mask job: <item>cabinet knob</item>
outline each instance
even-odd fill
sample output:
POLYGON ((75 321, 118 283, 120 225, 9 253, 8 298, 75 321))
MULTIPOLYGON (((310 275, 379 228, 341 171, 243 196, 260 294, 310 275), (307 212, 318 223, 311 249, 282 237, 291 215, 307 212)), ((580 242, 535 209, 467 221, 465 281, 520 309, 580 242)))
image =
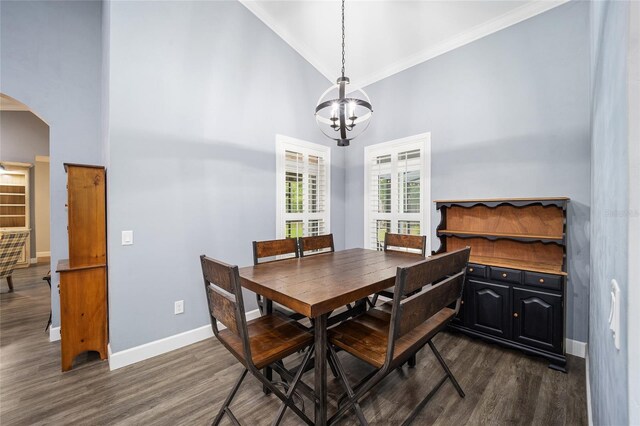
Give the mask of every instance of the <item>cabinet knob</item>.
POLYGON ((469 268, 469 272, 473 272, 474 270, 474 268, 469 268))
POLYGON ((464 300, 463 300, 460 302, 462 306, 464 304, 464 300))
POLYGON ((517 312, 512 315, 516 318, 518 318, 518 316, 519 316, 517 312))
POLYGON ((544 279, 542 278, 540 278, 539 281, 539 283, 544 283, 544 279))
POLYGON ((505 278, 507 277, 507 273, 502 273, 502 277, 505 278))

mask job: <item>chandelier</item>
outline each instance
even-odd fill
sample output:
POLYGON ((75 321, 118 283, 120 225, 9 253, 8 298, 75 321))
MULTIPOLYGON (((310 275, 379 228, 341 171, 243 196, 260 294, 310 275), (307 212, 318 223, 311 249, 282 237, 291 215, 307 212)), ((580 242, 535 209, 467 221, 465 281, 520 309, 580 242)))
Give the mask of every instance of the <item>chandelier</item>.
POLYGON ((373 112, 369 97, 362 89, 349 87, 350 81, 345 75, 345 0, 342 0, 342 63, 341 76, 337 79, 337 83, 325 91, 320 97, 315 110, 316 121, 321 131, 328 137, 336 141, 338 146, 349 146, 351 140, 364 132, 368 126, 373 112))

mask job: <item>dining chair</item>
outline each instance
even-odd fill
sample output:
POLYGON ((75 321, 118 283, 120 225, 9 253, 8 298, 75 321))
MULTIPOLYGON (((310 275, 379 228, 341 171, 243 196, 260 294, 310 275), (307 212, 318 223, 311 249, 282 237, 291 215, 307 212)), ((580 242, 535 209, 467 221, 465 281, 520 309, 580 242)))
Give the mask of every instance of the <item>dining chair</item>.
POLYGON ((13 292, 14 289, 12 277, 13 272, 26 242, 26 240, 29 235, 29 231, 10 231, 0 233, 0 278, 6 278, 9 289, 9 292, 13 292))
MULTIPOLYGON (((277 257, 289 255, 287 258, 298 258, 300 253, 298 245, 298 240, 293 238, 287 238, 285 239, 259 241, 253 241, 253 250, 254 266, 262 263, 275 262, 286 259, 277 257)), ((280 313, 293 320, 298 321, 307 317, 286 307, 263 298, 260 294, 256 294, 257 302, 261 315, 272 310, 280 313), (268 309, 269 304, 272 309, 268 309)), ((271 380, 273 374, 268 367, 263 371, 267 379, 271 380)), ((335 324, 337 320, 342 320, 349 317, 345 314, 341 317, 331 319, 328 324, 335 324)), ((337 377, 337 373, 331 365, 333 374, 337 377)), ((311 332, 313 326, 304 328, 311 332)), ((264 392, 268 395, 269 389, 265 387, 264 392)), ((309 319, 312 325, 313 325, 313 319, 309 319)))
MULTIPOLYGON (((306 257, 319 254, 335 252, 333 233, 324 235, 301 237, 298 239, 299 243, 299 251, 301 257, 306 257)), ((365 310, 368 299, 365 298, 358 302, 354 305, 350 304, 345 305, 346 311, 335 313, 328 317, 327 322, 327 326, 332 326, 342 321, 360 313, 365 310)))
MULTIPOLYGON (((420 254, 424 257, 426 254, 426 236, 400 234, 386 233, 384 243, 383 249, 385 252, 390 251, 395 251, 408 252, 420 254)), ((372 308, 377 304, 379 295, 392 299, 394 295, 394 288, 391 287, 374 294, 369 304, 372 308)), ((407 362, 409 367, 415 367, 417 362, 415 356, 412 356, 407 362)))
POLYGON ((302 257, 335 251, 334 245, 333 234, 327 234, 325 235, 311 236, 305 237, 301 237, 298 239, 299 243, 300 256, 302 257))
POLYGON ((213 421, 212 425, 218 425, 225 413, 235 425, 240 424, 230 409, 230 405, 248 371, 283 402, 272 424, 277 425, 288 407, 294 412, 308 425, 314 424, 293 402, 297 387, 316 404, 316 399, 312 390, 300 380, 313 353, 313 336, 298 323, 278 313, 262 316, 250 321, 246 320, 238 267, 202 255, 200 256, 206 294, 209 309, 211 325, 214 335, 231 354, 244 366, 243 370, 213 421), (282 359, 308 347, 301 364, 293 373, 285 368, 282 359), (261 369, 271 366, 284 380, 286 393, 284 393, 262 374, 261 369), (226 328, 219 329, 218 321, 226 328))
MULTIPOLYGON (((275 262, 290 258, 299 258, 298 244, 296 238, 287 238, 285 239, 259 241, 252 241, 254 265, 271 262, 275 262)), ((294 320, 299 320, 305 318, 305 316, 295 312, 281 305, 277 304, 273 307, 273 302, 267 301, 275 310, 294 320)), ((260 294, 256 294, 256 299, 261 315, 268 311, 265 306, 264 299, 260 294)))
POLYGON ((466 396, 435 346, 432 340, 456 315, 460 307, 470 247, 431 257, 417 264, 397 269, 394 297, 390 304, 390 311, 374 308, 335 327, 328 332, 330 356, 338 371, 340 380, 345 390, 345 395, 341 398, 338 410, 329 421, 329 424, 340 418, 348 409, 353 408, 360 423, 366 425, 366 420, 359 403, 369 391, 392 371, 400 366, 425 345, 429 346, 446 374, 419 404, 412 411, 403 424, 408 426, 448 378, 462 398, 466 396), (354 386, 350 386, 342 364, 336 354, 336 348, 342 349, 376 369, 354 386), (448 307, 455 302, 455 309, 448 307))
POLYGON ((426 236, 401 234, 387 233, 385 234, 384 251, 405 251, 419 253, 424 257, 426 254, 426 236))
MULTIPOLYGON (((426 254, 426 236, 386 233, 383 248, 385 252, 392 251, 412 252, 417 254, 421 254, 424 258, 426 254)), ((377 302, 378 296, 381 295, 392 299, 394 294, 393 287, 390 287, 375 294, 371 303, 374 307, 377 302)))

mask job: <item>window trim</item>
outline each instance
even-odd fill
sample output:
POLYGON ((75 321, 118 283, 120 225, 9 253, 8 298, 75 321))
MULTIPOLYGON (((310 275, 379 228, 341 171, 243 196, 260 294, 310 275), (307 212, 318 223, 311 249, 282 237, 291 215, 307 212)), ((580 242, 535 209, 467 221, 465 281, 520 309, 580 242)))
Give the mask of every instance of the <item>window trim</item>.
POLYGON ((288 150, 294 150, 302 153, 306 155, 312 154, 324 157, 326 168, 326 186, 325 209, 326 220, 325 221, 325 233, 331 233, 330 219, 331 217, 331 149, 327 146, 298 139, 284 135, 276 134, 276 239, 285 238, 285 220, 284 216, 285 196, 285 151, 288 150))
POLYGON ((411 136, 367 146, 364 149, 364 224, 363 247, 371 249, 369 234, 370 210, 370 189, 369 180, 371 169, 370 159, 374 156, 388 154, 396 154, 403 151, 417 148, 421 149, 421 180, 420 203, 422 211, 421 218, 421 235, 427 235, 426 250, 427 255, 431 253, 432 243, 431 216, 431 133, 427 132, 411 136), (422 182, 428 182, 424 186, 422 182))

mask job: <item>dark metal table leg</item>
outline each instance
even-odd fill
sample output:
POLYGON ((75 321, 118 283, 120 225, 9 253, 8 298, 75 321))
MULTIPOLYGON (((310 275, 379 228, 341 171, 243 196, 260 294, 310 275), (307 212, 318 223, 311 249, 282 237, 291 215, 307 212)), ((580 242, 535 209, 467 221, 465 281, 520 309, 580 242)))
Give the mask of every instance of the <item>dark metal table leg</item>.
MULTIPOLYGON (((273 301, 269 299, 263 298, 263 308, 265 312, 265 315, 269 315, 273 313, 273 301)), ((269 367, 265 367, 263 371, 265 378, 271 382, 273 377, 273 370, 269 367)), ((271 392, 268 387, 263 385, 263 391, 265 395, 269 395, 271 392)))
POLYGON ((315 392, 318 399, 315 409, 315 425, 324 426, 327 424, 327 364, 326 360, 327 352, 327 331, 326 327, 328 314, 324 314, 315 319, 314 326, 315 349, 314 360, 315 364, 314 369, 315 392))

